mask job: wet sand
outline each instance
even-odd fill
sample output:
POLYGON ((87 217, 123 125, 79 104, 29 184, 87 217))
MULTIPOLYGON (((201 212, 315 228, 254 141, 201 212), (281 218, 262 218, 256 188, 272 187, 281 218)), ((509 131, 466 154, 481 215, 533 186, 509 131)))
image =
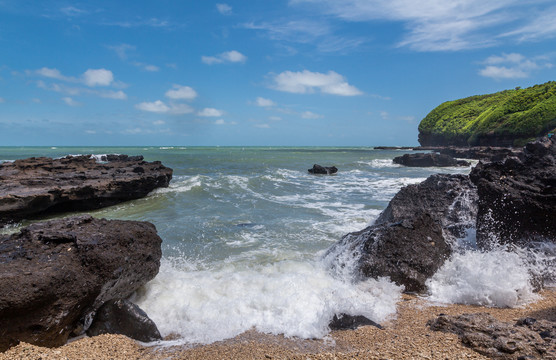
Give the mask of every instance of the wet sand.
POLYGON ((69 343, 62 347, 53 349, 43 348, 23 343, 0 354, 0 359, 147 359, 151 360, 166 359, 485 359, 487 358, 463 346, 456 335, 430 331, 426 325, 427 321, 435 318, 440 314, 458 315, 465 313, 487 312, 502 321, 511 322, 525 316, 556 321, 556 289, 552 288, 540 293, 541 299, 524 307, 511 309, 502 309, 460 305, 437 306, 415 296, 405 295, 398 305, 398 312, 396 318, 382 324, 383 330, 370 326, 362 327, 356 330, 334 331, 327 338, 320 340, 304 340, 249 331, 231 339, 202 346, 154 346, 146 347, 124 336, 118 335, 103 335, 91 338, 86 337, 69 343))

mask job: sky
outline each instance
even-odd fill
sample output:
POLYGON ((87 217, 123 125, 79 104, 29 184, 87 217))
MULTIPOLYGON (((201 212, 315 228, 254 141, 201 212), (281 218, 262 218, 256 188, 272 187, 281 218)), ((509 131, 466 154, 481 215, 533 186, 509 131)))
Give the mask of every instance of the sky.
POLYGON ((70 1, 0 0, 0 146, 133 146, 137 145, 224 146, 338 146, 417 145, 418 124, 430 111, 445 101, 556 80, 556 4, 555 0, 324 0, 220 1, 200 0, 70 1))

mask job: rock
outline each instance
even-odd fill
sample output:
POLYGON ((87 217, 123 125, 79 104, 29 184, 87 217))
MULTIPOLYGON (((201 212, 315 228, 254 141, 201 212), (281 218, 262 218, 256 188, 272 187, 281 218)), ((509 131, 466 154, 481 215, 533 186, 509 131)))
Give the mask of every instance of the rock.
POLYGON ((29 225, 17 234, 0 236, 0 320, 0 352, 21 341, 37 345, 50 347, 63 345, 73 330, 82 327, 86 329, 93 313, 108 300, 128 297, 138 288, 154 277, 159 269, 161 253, 161 240, 152 224, 144 222, 95 219, 89 216, 80 216, 29 225))
POLYGON ((172 176, 172 169, 165 167, 159 162, 144 162, 142 156, 108 155, 102 158, 109 163, 100 163, 90 156, 70 156, 60 159, 42 158, 31 158, 0 164, 0 226, 8 222, 59 212, 89 210, 112 205, 125 201, 143 197, 156 188, 168 186, 172 176))
POLYGON ((325 174, 330 175, 335 173, 339 170, 334 166, 330 167, 324 167, 320 165, 316 164, 314 164, 312 169, 308 169, 308 172, 312 174, 325 174))
POLYGON ((521 158, 515 157, 508 157, 503 162, 479 163, 472 171, 470 175, 471 180, 477 185, 479 197, 479 205, 477 223, 477 242, 480 247, 487 248, 494 242, 507 243, 522 245, 537 241, 547 241, 556 242, 556 139, 544 139, 526 145, 521 158))
POLYGON ((377 150, 413 150, 414 148, 415 147, 397 146, 375 146, 374 149, 377 150))
POLYGON ((332 266, 346 267, 354 257, 358 259, 355 271, 363 277, 378 277, 387 276, 398 285, 403 285, 406 292, 423 292, 426 288, 425 282, 441 267, 452 252, 452 245, 456 238, 463 237, 469 229, 474 226, 474 214, 476 214, 476 189, 465 175, 433 175, 422 183, 405 187, 396 195, 374 224, 361 231, 348 234, 338 243, 329 249, 326 255, 331 260, 332 266))
POLYGON ((410 219, 420 213, 430 214, 435 221, 441 224, 444 231, 444 235, 448 240, 453 241, 457 238, 465 237, 467 232, 474 227, 478 210, 477 205, 478 198, 476 186, 469 180, 468 176, 462 175, 434 174, 421 183, 407 186, 401 189, 390 202, 387 207, 378 217, 374 224, 393 223, 400 222, 406 219, 410 219))
POLYGON ((155 324, 147 315, 145 312, 136 305, 125 299, 114 299, 106 302, 99 308, 94 317, 91 325, 87 331, 87 336, 94 336, 104 334, 119 334, 127 336, 138 341, 147 342, 162 340, 160 333, 155 324))
POLYGON ((556 359, 556 323, 545 320, 537 320, 530 318, 520 319, 514 324, 501 322, 487 313, 476 313, 457 316, 440 315, 437 319, 427 322, 432 330, 457 334, 465 345, 483 355, 496 359, 520 359, 531 358, 556 359))
POLYGON ((359 327, 364 326, 374 326, 380 329, 383 329, 381 325, 361 315, 355 316, 344 314, 340 314, 339 316, 335 314, 328 327, 332 330, 346 330, 350 329, 353 330, 359 327))
POLYGON ((394 163, 400 164, 405 166, 416 167, 442 167, 465 166, 470 166, 470 163, 462 160, 457 160, 452 157, 448 155, 443 154, 427 153, 416 153, 414 154, 405 154, 402 156, 396 157, 393 159, 394 163))
POLYGON ((445 154, 457 158, 473 159, 485 161, 500 161, 509 156, 521 156, 522 150, 518 148, 490 147, 445 147, 437 149, 441 154, 445 154))

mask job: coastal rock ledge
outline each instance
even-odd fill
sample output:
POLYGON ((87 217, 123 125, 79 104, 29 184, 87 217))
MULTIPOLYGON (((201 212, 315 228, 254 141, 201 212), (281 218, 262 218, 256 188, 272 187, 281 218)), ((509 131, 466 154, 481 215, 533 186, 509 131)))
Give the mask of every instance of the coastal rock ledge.
POLYGON ((96 219, 89 216, 80 216, 29 225, 16 234, 0 236, 0 352, 22 341, 36 345, 51 347, 64 345, 71 333, 78 335, 85 330, 96 310, 107 301, 114 299, 125 299, 157 274, 160 266, 161 240, 152 224, 145 222, 96 219))
POLYGON ((172 169, 163 166, 159 161, 149 162, 143 161, 143 156, 111 155, 104 156, 99 163, 93 156, 83 155, 55 159, 43 157, 23 159, 0 164, 0 227, 10 222, 28 218, 33 218, 56 212, 91 210, 146 196, 149 192, 159 187, 167 187, 172 177, 172 169))

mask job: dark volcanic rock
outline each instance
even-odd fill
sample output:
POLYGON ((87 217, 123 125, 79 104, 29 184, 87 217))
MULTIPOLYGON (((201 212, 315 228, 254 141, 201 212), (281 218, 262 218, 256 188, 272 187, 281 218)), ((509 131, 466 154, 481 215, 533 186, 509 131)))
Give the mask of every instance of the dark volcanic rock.
POLYGON ((467 147, 463 148, 457 147, 446 147, 437 149, 441 154, 445 154, 457 158, 473 159, 487 161, 500 161, 509 156, 520 156, 523 151, 519 148, 511 148, 489 147, 467 147))
POLYGON ((538 320, 530 318, 520 319, 514 324, 501 322, 487 313, 478 313, 476 314, 464 314, 460 316, 454 316, 442 315, 428 323, 432 330, 457 334, 465 345, 483 355, 496 359, 541 359, 556 359, 556 323, 545 320, 538 320))
POLYGON ((92 323, 87 331, 87 335, 94 336, 104 334, 121 334, 142 342, 149 342, 162 340, 160 333, 155 324, 147 315, 145 312, 136 305, 125 299, 115 299, 107 302, 100 307, 96 313, 92 323))
POLYGON ((0 226, 9 221, 39 216, 55 212, 88 210, 116 204, 120 202, 143 197, 156 188, 168 186, 172 176, 172 169, 165 167, 159 162, 144 162, 142 156, 108 155, 102 159, 109 163, 99 163, 89 156, 69 156, 61 159, 41 158, 32 158, 0 164, 0 226))
POLYGON ((340 314, 339 316, 335 315, 329 324, 329 328, 332 330, 347 330, 351 329, 352 330, 356 329, 361 326, 374 326, 380 329, 382 329, 381 325, 361 315, 355 316, 344 314, 340 314))
POLYGON ((556 242, 556 139, 546 139, 527 144, 524 150, 522 158, 508 157, 503 162, 479 163, 473 170, 470 175, 471 180, 477 185, 479 196, 479 209, 477 223, 477 240, 479 246, 487 248, 494 240, 504 243, 526 244, 535 241, 549 241, 556 242))
POLYGON ((94 219, 88 215, 29 225, 18 234, 0 237, 0 352, 21 341, 43 346, 58 346, 65 343, 70 333, 84 323, 104 302, 116 298, 127 298, 138 288, 154 277, 158 272, 161 254, 161 240, 152 224, 143 222, 94 219))
POLYGON ((402 156, 396 157, 393 159, 394 163, 400 164, 405 166, 416 167, 441 167, 464 166, 470 166, 470 163, 462 160, 457 160, 452 157, 448 155, 443 154, 427 153, 416 153, 414 154, 405 154, 402 156))
POLYGON ((433 175, 422 183, 405 187, 397 194, 373 225, 361 231, 346 235, 328 251, 327 257, 333 257, 332 266, 347 266, 344 262, 345 252, 349 252, 349 256, 358 258, 356 271, 366 277, 375 277, 388 276, 396 283, 405 287, 407 292, 420 292, 425 290, 425 283, 443 264, 451 254, 454 239, 464 236, 467 230, 474 225, 474 214, 476 214, 476 189, 465 175, 433 175))
POLYGON ((320 165, 314 163, 313 168, 309 169, 308 170, 309 173, 314 174, 326 174, 328 175, 336 173, 338 170, 335 166, 329 167, 324 167, 320 165))

